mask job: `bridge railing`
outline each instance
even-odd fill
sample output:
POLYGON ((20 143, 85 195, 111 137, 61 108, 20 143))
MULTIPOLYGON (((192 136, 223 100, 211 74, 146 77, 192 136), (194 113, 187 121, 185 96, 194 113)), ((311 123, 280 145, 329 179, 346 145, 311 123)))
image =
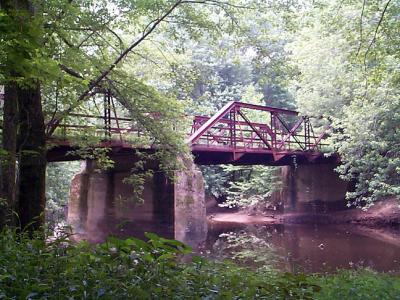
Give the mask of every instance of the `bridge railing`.
POLYGON ((231 102, 226 105, 216 114, 212 117, 196 116, 193 121, 191 134, 189 141, 196 149, 205 148, 211 151, 231 150, 232 151, 260 151, 278 153, 297 150, 306 152, 321 151, 322 143, 325 133, 315 134, 314 130, 309 118, 305 116, 300 116, 297 112, 293 111, 238 102, 231 102))
MULTIPOLYGON (((73 142, 75 140, 79 141, 81 137, 85 137, 94 138, 103 142, 111 142, 115 145, 117 143, 125 144, 125 146, 148 148, 152 146, 154 142, 154 139, 148 131, 137 121, 129 117, 109 116, 92 115, 86 114, 70 113, 63 123, 59 124, 52 137, 59 141, 62 140, 73 142)), ((152 112, 150 113, 145 113, 144 116, 152 119, 156 122, 166 122, 159 113, 152 112)))
POLYGON ((122 117, 112 117, 110 116, 106 118, 103 116, 84 114, 72 113, 68 115, 68 119, 63 123, 58 125, 58 127, 54 134, 55 137, 59 139, 63 139, 67 140, 74 137, 78 137, 84 135, 90 135, 98 138, 102 140, 113 140, 122 142, 126 142, 145 137, 144 131, 130 118, 122 117))

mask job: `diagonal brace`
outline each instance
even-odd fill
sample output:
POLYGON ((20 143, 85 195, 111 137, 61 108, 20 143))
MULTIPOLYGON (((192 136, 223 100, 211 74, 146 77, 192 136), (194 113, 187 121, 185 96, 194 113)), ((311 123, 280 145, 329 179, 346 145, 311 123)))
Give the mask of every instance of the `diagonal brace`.
MULTIPOLYGON (((290 138, 292 135, 295 139, 297 138, 293 135, 303 122, 303 120, 301 117, 293 127, 292 129, 288 130, 288 127, 285 126, 287 125, 283 123, 282 120, 279 119, 279 116, 278 118, 284 127, 289 131, 287 135, 284 138, 279 144, 278 149, 281 149, 284 145, 290 138)), ((300 142, 296 140, 298 143, 300 142)))
MULTIPOLYGON (((267 141, 257 129, 249 120, 244 114, 244 113, 239 110, 237 110, 237 112, 245 121, 252 129, 257 135, 271 151, 272 149, 272 148, 268 141, 267 141)), ((267 127, 268 128, 267 130, 270 134, 272 137, 273 133, 271 129, 267 127)))
MULTIPOLYGON (((279 116, 278 113, 276 116, 280 122, 285 128, 288 131, 288 135, 284 138, 287 140, 286 138, 290 138, 290 136, 292 136, 303 151, 305 151, 305 148, 294 134, 297 129, 300 125, 302 123, 303 119, 301 118, 297 124, 291 129, 289 127, 279 116)), ((279 146, 282 147, 283 145, 279 146)))

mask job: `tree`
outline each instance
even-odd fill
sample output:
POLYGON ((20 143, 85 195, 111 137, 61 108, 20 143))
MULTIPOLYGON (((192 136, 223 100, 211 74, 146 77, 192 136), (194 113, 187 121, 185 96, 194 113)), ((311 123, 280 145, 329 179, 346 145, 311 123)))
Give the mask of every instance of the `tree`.
POLYGON ((0 48, 2 82, 6 87, 4 114, 3 145, 9 163, 4 168, 2 195, 8 199, 8 208, 18 213, 22 228, 33 222, 32 230, 41 226, 44 206, 46 155, 45 138, 55 133, 58 125, 72 110, 81 108, 99 85, 113 89, 122 105, 128 108, 136 120, 155 137, 158 142, 165 145, 166 152, 172 153, 183 142, 177 138, 170 140, 171 135, 167 134, 169 126, 164 126, 167 119, 180 113, 178 109, 169 109, 174 101, 170 96, 166 102, 160 92, 131 66, 140 56, 146 63, 152 59, 141 54, 139 48, 149 43, 149 35, 153 36, 162 49, 171 46, 177 51, 182 44, 177 34, 185 34, 186 39, 198 36, 214 28, 222 28, 214 24, 222 21, 227 13, 237 9, 236 5, 220 3, 215 1, 117 1, 87 1, 51 0, 45 1, 15 0, 2 0, 1 7, 2 44, 0 48), (151 122, 146 116, 146 112, 158 110, 165 115, 165 122, 151 122), (195 11, 197 5, 204 5, 203 11, 195 11), (163 34, 161 38, 156 29, 161 29, 163 34), (218 9, 223 9, 223 14, 214 12, 218 9))
MULTIPOLYGON (((32 75, 33 62, 37 58, 35 54, 40 47, 40 21, 35 18, 34 5, 28 1, 2 1, 1 6, 4 10, 2 27, 7 27, 5 31, 7 39, 4 52, 8 54, 3 64, 3 75, 7 81, 5 86, 4 113, 3 147, 7 152, 7 162, 4 169, 4 194, 9 201, 8 206, 18 212, 19 221, 22 226, 26 226, 36 219, 43 219, 43 213, 45 202, 45 175, 46 161, 44 119, 41 102, 40 81, 32 75), (16 159, 18 159, 18 192, 16 186, 16 159), (18 196, 19 201, 15 202, 18 196), (16 65, 17 60, 20 64, 16 65)), ((40 220, 34 224, 41 224, 40 220)))
POLYGON ((349 2, 335 1, 331 2, 319 1, 301 14, 302 28, 292 46, 292 60, 300 72, 295 83, 297 94, 297 103, 303 112, 310 114, 329 116, 333 122, 332 143, 334 150, 340 154, 342 165, 337 169, 344 179, 356 182, 355 190, 348 194, 349 203, 367 207, 377 200, 390 195, 400 196, 399 184, 400 184, 399 136, 396 128, 399 121, 399 71, 395 66, 399 64, 399 52, 396 48, 399 43, 399 25, 397 21, 400 5, 397 1, 349 2))
MULTIPOLYGON (((283 4, 274 6, 269 3, 256 3, 257 9, 245 10, 235 16, 235 23, 239 30, 231 34, 223 34, 220 40, 216 43, 206 39, 190 45, 192 55, 187 58, 187 62, 176 72, 174 89, 180 92, 177 97, 192 104, 188 106, 187 113, 191 115, 212 115, 228 102, 233 100, 290 109, 294 109, 294 100, 288 88, 289 80, 293 75, 294 69, 288 62, 288 52, 285 47, 292 37, 287 15, 293 12, 283 4)), ((243 168, 237 168, 230 166, 202 166, 202 170, 205 180, 206 192, 222 201, 227 199, 226 205, 243 207, 254 202, 266 203, 272 190, 279 181, 271 169, 261 166, 251 166, 243 168), (260 181, 266 183, 259 186, 260 181)))

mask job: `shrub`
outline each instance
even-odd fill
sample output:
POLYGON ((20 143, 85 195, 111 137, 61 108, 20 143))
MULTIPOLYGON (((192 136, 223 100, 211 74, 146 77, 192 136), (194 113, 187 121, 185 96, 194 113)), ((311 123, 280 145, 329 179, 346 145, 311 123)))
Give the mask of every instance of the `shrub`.
POLYGON ((187 256, 192 251, 189 247, 178 241, 163 238, 151 233, 146 234, 148 241, 131 238, 123 240, 111 237, 103 244, 93 245, 83 242, 76 244, 71 244, 66 236, 48 242, 40 235, 30 238, 24 234, 18 234, 7 228, 0 234, 0 299, 178 299, 337 299, 336 294, 343 299, 350 299, 354 295, 359 295, 367 299, 379 295, 380 299, 393 299, 400 294, 399 278, 369 273, 342 273, 331 276, 323 276, 285 273, 271 270, 260 272, 255 272, 228 262, 210 262, 197 256, 187 256), (184 262, 187 258, 191 258, 189 262, 184 262))

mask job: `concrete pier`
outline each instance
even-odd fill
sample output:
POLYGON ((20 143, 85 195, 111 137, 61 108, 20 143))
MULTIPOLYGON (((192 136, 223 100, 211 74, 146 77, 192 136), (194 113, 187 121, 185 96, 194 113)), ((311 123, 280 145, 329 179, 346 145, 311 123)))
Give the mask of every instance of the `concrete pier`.
POLYGON ((190 160, 185 161, 185 169, 175 172, 174 180, 167 178, 161 170, 153 170, 153 175, 146 179, 141 195, 142 203, 133 198, 134 187, 124 182, 124 178, 130 175, 130 165, 124 163, 121 157, 113 170, 98 172, 93 162, 88 161, 83 164, 81 172, 75 175, 71 183, 71 189, 68 214, 68 222, 72 227, 77 239, 85 239, 93 243, 104 242, 109 235, 124 237, 132 236, 144 238, 144 232, 153 232, 167 238, 174 238, 191 245, 195 245, 205 240, 207 232, 205 203, 204 196, 204 186, 202 174, 190 160))
POLYGON ((280 194, 284 207, 284 212, 299 212, 322 213, 337 210, 344 209, 346 205, 345 195, 349 188, 349 183, 344 181, 339 178, 339 174, 334 171, 336 164, 309 164, 311 165, 285 166, 281 168, 283 185, 280 194))

